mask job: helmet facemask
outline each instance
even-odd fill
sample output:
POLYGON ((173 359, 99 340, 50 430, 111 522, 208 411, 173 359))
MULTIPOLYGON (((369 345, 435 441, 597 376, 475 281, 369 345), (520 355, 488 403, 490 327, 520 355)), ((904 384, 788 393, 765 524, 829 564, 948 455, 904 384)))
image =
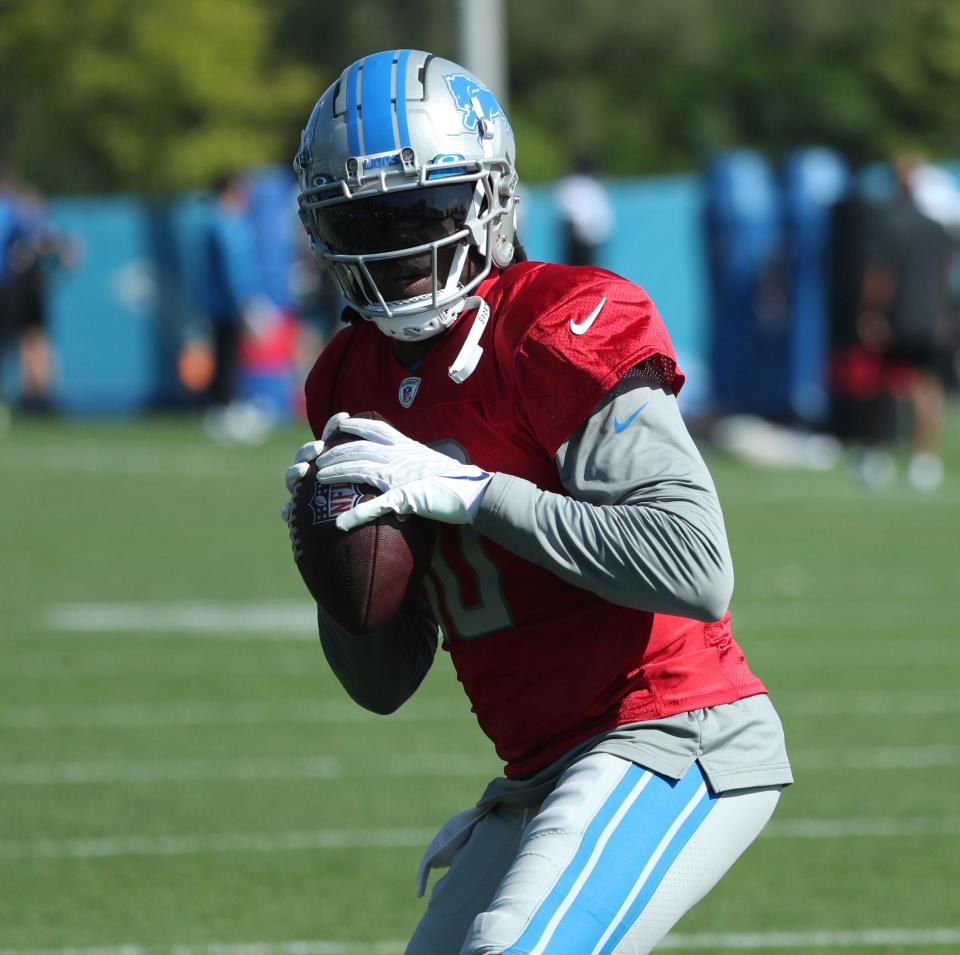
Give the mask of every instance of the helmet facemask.
POLYGON ((501 205, 496 190, 500 175, 484 168, 474 174, 449 174, 433 184, 396 187, 324 200, 323 186, 300 196, 300 213, 319 264, 331 273, 349 305, 391 337, 415 341, 438 334, 456 320, 466 299, 496 264, 503 265, 510 259, 498 227, 505 216, 513 222, 513 196, 501 205))

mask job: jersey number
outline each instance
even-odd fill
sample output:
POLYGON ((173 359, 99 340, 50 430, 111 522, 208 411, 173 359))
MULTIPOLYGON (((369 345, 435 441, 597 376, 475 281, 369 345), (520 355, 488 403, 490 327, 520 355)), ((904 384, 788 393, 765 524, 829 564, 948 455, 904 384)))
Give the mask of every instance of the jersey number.
MULTIPOLYGON (((475 639, 511 626, 512 618, 503 594, 500 569, 485 551, 480 533, 470 526, 439 525, 438 541, 425 582, 428 596, 437 621, 449 619, 455 627, 457 636, 462 639, 475 639), (441 604, 446 610, 446 617, 441 612, 441 604), (442 601, 438 592, 437 583, 442 594, 442 601)), ((455 441, 431 443, 433 448, 463 463, 470 463, 465 450, 455 441)))

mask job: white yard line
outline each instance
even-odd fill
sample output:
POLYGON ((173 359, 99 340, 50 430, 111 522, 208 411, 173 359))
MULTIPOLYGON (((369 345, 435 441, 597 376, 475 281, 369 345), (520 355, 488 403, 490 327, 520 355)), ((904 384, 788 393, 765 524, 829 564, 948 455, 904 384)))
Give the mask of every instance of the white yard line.
MULTIPOLYGON (((229 703, 189 701, 149 704, 103 703, 53 704, 30 704, 0 707, 0 726, 21 729, 43 729, 75 726, 125 729, 156 726, 237 725, 300 723, 345 723, 368 722, 382 724, 382 718, 345 699, 328 701, 284 701, 229 703)), ((469 715, 469 703, 463 698, 454 700, 414 700, 390 718, 407 722, 445 722, 469 715)))
MULTIPOLYGON (((859 948, 955 946, 960 943, 960 928, 885 929, 794 932, 671 934, 658 946, 658 950, 697 951, 716 949, 737 950, 776 949, 855 949, 859 948)), ((407 945, 404 941, 357 942, 325 940, 296 940, 283 942, 213 943, 202 945, 149 946, 132 944, 115 946, 58 948, 54 949, 0 949, 0 955, 402 955, 407 945)))
POLYGON ((897 720, 905 716, 946 714, 960 712, 960 695, 955 691, 932 690, 905 692, 899 691, 895 693, 870 691, 854 691, 814 692, 800 696, 792 693, 777 693, 774 702, 779 712, 785 715, 823 716, 844 715, 877 716, 897 720))
POLYGON ((832 771, 877 770, 909 771, 926 768, 955 767, 960 763, 960 745, 934 744, 923 746, 851 747, 790 750, 790 758, 794 768, 802 770, 827 770, 832 771))
MULTIPOLYGON (((302 675, 306 667, 313 665, 318 672, 328 672, 315 636, 308 639, 296 634, 281 638, 287 642, 279 647, 280 639, 273 635, 247 634, 243 639, 246 645, 238 649, 238 638, 226 640, 214 634, 215 640, 204 640, 204 634, 182 635, 194 641, 188 652, 169 653, 170 648, 158 634, 149 635, 146 640, 138 639, 136 634, 119 636, 112 633, 108 644, 97 646, 85 645, 72 634, 67 637, 72 645, 54 649, 34 650, 8 644, 0 650, 0 680, 4 683, 32 680, 50 681, 61 680, 77 683, 82 680, 101 681, 106 677, 127 679, 174 680, 187 676, 247 677, 252 676, 284 677, 302 675), (264 653, 257 643, 269 643, 269 651, 264 653)), ((42 641, 34 637, 23 640, 26 645, 32 639, 33 646, 42 641)))
POLYGON ((779 839, 819 839, 927 837, 960 836, 960 817, 950 816, 946 817, 878 817, 822 818, 773 820, 763 831, 760 837, 779 839))
MULTIPOLYGON (((381 719, 346 699, 317 701, 309 699, 224 703, 193 700, 158 703, 36 703, 0 706, 0 727, 23 729, 56 729, 75 726, 132 728, 158 726, 293 724, 377 722, 381 719)), ((775 702, 781 715, 824 716, 847 715, 878 716, 900 721, 907 716, 925 716, 960 712, 960 693, 932 691, 900 694, 892 707, 889 694, 872 692, 813 693, 808 698, 779 693, 775 702)), ((466 698, 441 700, 413 700, 391 719, 417 722, 445 722, 470 715, 466 698)))
MULTIPOLYGON (((187 635, 223 636, 236 638, 315 639, 315 612, 309 601, 265 602, 178 601, 157 603, 127 602, 101 602, 54 604, 41 610, 40 628, 52 632, 69 632, 107 635, 116 632, 172 637, 187 635)), ((787 641, 754 641, 754 653, 759 657, 770 656, 767 666, 789 661, 790 667, 856 666, 869 668, 886 667, 960 665, 960 654, 951 640, 928 639, 908 642, 892 640, 873 642, 854 640, 839 644, 835 641, 805 638, 801 645, 787 641)), ((910 601, 853 600, 831 606, 833 612, 857 614, 914 613, 910 601)), ((786 614, 782 605, 750 600, 737 605, 734 623, 741 610, 747 618, 754 614, 776 613, 780 622, 786 614)), ((805 603, 788 611, 791 616, 810 613, 805 603)), ((944 607, 944 620, 952 619, 952 609, 944 607)))
POLYGON ((931 928, 927 929, 877 929, 869 930, 792 932, 679 934, 668 936, 657 949, 686 951, 726 949, 734 950, 777 949, 807 949, 812 948, 833 949, 907 946, 915 947, 960 945, 960 928, 931 928))
POLYGON ((0 955, 402 955, 407 943, 402 941, 362 942, 341 942, 329 940, 303 940, 305 941, 234 943, 212 943, 205 945, 146 946, 134 945, 123 945, 112 947, 71 947, 55 949, 0 949, 0 955))
POLYGON ((46 608, 41 618, 45 630, 97 634, 127 632, 144 635, 177 636, 198 634, 240 639, 263 638, 316 640, 316 610, 309 602, 245 603, 197 602, 147 604, 143 603, 82 603, 55 605, 46 608))
POLYGON ((312 758, 267 758, 225 759, 221 757, 206 757, 144 761, 85 761, 25 764, 0 764, 0 785, 70 785, 116 783, 181 782, 204 780, 233 780, 237 781, 286 779, 339 778, 344 774, 339 760, 321 756, 312 758))
MULTIPOLYGON (((494 775, 498 771, 488 754, 473 756, 462 753, 420 753, 395 755, 367 763, 345 763, 335 757, 324 755, 282 758, 264 757, 225 758, 219 756, 120 761, 86 761, 0 764, 0 785, 63 785, 234 780, 243 781, 393 777, 418 777, 461 776, 482 778, 494 775)), ((927 746, 803 749, 791 751, 791 762, 796 770, 858 771, 869 770, 910 771, 927 768, 954 767, 960 764, 960 746, 939 744, 927 746)))
MULTIPOLYGON (((0 859, 44 859, 179 856, 183 855, 302 851, 324 851, 363 848, 424 848, 435 834, 432 829, 404 828, 376 829, 324 829, 263 832, 149 835, 145 834, 32 840, 0 840, 0 859)), ((937 838, 960 835, 960 817, 903 817, 891 818, 791 819, 770 823, 762 833, 762 839, 810 839, 833 840, 853 838, 937 838)))
MULTIPOLYGON (((895 630, 909 634, 921 616, 930 622, 924 627, 927 634, 942 636, 945 642, 955 631, 955 621, 960 610, 956 600, 930 597, 913 600, 876 598, 868 596, 851 596, 843 601, 821 602, 819 598, 812 595, 804 602, 785 600, 779 604, 741 603, 733 611, 733 630, 738 639, 748 632, 754 637, 783 641, 790 637, 799 648, 809 632, 840 634, 835 648, 847 648, 856 643, 864 647, 859 666, 869 670, 875 664, 868 649, 872 635, 895 630)), ((815 646, 808 657, 799 651, 792 655, 791 665, 824 667, 833 661, 817 653, 815 646)), ((900 666, 914 667, 907 640, 903 645, 900 666)), ((928 665, 929 661, 921 659, 918 665, 928 665)), ((750 640, 746 647, 749 655, 750 640)))
POLYGON ((95 838, 44 839, 32 842, 18 841, 0 841, 0 859, 42 858, 51 859, 76 858, 101 858, 127 856, 171 856, 207 854, 338 850, 364 848, 424 848, 434 835, 434 829, 397 828, 360 830, 329 829, 296 831, 205 834, 199 835, 135 835, 95 838))
POLYGON ((161 477, 169 477, 184 480, 196 478, 222 478, 231 461, 226 455, 206 450, 184 451, 174 448, 165 448, 161 454, 131 447, 105 446, 96 447, 75 445, 68 448, 35 448, 26 456, 7 456, 4 460, 4 469, 32 473, 61 469, 68 460, 71 473, 90 475, 161 477))
MULTIPOLYGON (((781 636, 777 640, 763 639, 748 639, 745 646, 748 658, 762 667, 777 666, 811 668, 833 667, 837 662, 844 667, 858 667, 864 670, 879 668, 909 668, 960 664, 960 647, 952 638, 952 632, 948 626, 943 626, 944 637, 909 641, 892 639, 871 641, 865 638, 852 638, 844 641, 817 639, 792 640, 781 636)), ((770 627, 770 633, 777 633, 779 627, 770 627)), ((739 632, 734 620, 734 633, 739 632)))
POLYGON ((0 785, 82 785, 87 784, 216 781, 250 781, 395 777, 421 777, 462 776, 488 778, 496 773, 496 765, 486 756, 471 757, 462 753, 428 753, 389 756, 362 764, 346 765, 336 757, 321 755, 306 757, 262 757, 224 758, 219 756, 119 761, 86 761, 0 764, 0 785))

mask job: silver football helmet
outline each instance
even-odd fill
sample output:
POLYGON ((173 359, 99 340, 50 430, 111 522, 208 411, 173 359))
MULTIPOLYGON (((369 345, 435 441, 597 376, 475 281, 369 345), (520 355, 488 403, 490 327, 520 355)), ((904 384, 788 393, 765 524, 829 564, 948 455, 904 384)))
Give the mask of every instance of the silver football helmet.
POLYGON ((294 161, 299 184, 299 211, 318 264, 332 274, 348 304, 391 337, 415 341, 435 335, 456 321, 468 296, 495 267, 505 267, 513 259, 517 184, 514 137, 505 113, 491 91, 456 63, 420 51, 396 50, 367 56, 349 66, 319 100, 311 114, 294 161))

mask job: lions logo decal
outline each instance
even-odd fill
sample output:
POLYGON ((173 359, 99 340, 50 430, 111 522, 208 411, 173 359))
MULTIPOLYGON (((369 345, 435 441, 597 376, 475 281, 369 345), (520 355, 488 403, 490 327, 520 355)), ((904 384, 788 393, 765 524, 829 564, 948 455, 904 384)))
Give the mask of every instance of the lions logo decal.
POLYGON ((506 117, 501 106, 491 91, 463 73, 452 73, 444 76, 457 108, 461 113, 465 129, 471 132, 477 132, 480 118, 501 119, 507 124, 506 117))

